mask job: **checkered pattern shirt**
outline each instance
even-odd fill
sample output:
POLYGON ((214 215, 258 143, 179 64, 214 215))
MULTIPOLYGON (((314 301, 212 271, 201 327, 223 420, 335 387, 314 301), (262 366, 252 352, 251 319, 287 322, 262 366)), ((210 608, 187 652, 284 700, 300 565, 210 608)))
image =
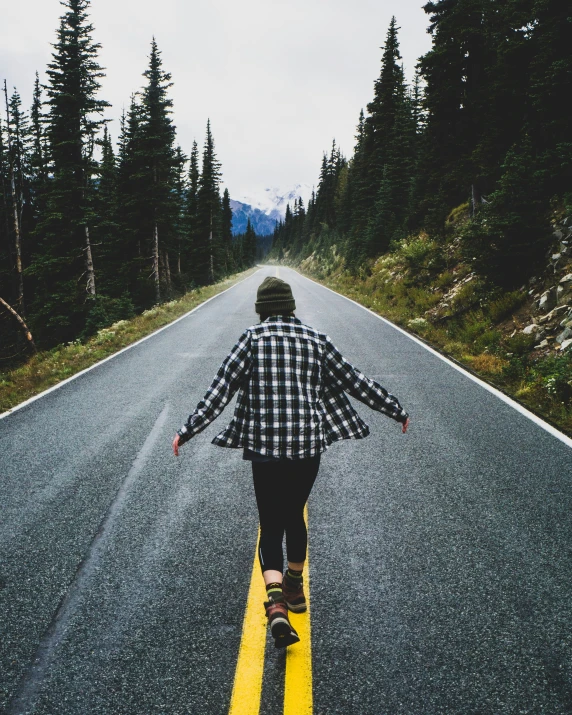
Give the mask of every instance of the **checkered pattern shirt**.
POLYGON ((203 399, 178 432, 181 444, 207 427, 221 412, 238 390, 237 401, 233 420, 212 442, 216 445, 235 448, 242 447, 264 455, 282 458, 307 458, 322 452, 333 442, 342 439, 367 437, 369 428, 356 412, 347 397, 346 392, 370 407, 404 423, 408 416, 397 400, 380 385, 364 375, 347 361, 334 346, 329 337, 303 324, 296 317, 276 316, 247 329, 224 361, 203 399))

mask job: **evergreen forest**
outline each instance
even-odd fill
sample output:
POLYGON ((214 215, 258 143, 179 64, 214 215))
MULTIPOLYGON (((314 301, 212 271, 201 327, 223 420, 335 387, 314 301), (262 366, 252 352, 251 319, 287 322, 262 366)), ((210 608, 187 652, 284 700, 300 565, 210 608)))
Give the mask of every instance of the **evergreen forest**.
POLYGON ((433 241, 444 243, 448 225, 457 210, 469 214, 461 235, 462 251, 484 280, 508 290, 520 285, 534 273, 552 242, 550 213, 572 205, 572 118, 564 103, 572 88, 572 9, 566 0, 441 0, 425 4, 433 46, 418 60, 414 80, 407 84, 399 46, 399 26, 393 17, 385 38, 379 76, 374 85, 373 97, 359 116, 354 152, 348 161, 334 144, 323 158, 317 190, 306 207, 298 199, 274 232, 275 256, 303 259, 313 253, 324 254, 334 249, 351 272, 367 271, 376 258, 395 249, 406 237, 426 231, 433 241))
POLYGON ((249 225, 244 236, 232 236, 232 214, 228 189, 221 194, 221 169, 209 120, 202 152, 195 141, 187 156, 177 142, 170 91, 172 77, 163 67, 161 53, 153 38, 141 88, 135 90, 121 119, 119 134, 114 145, 104 113, 110 105, 99 96, 104 71, 98 62, 98 46, 89 17, 90 0, 66 0, 44 86, 36 73, 31 109, 24 108, 18 91, 4 80, 0 129, 0 358, 3 369, 40 349, 86 338, 104 327, 254 264, 258 239, 249 225))

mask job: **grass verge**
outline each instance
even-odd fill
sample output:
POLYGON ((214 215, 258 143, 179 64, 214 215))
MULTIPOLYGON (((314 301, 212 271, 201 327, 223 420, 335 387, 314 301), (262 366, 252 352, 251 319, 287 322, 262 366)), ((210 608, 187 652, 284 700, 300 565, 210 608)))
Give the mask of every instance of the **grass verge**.
POLYGON ((129 320, 122 320, 102 330, 83 343, 79 341, 57 346, 51 350, 39 352, 25 364, 9 371, 0 372, 0 414, 9 410, 24 401, 104 359, 171 322, 206 301, 256 272, 257 268, 252 269, 233 275, 218 283, 191 291, 179 299, 156 306, 129 320))

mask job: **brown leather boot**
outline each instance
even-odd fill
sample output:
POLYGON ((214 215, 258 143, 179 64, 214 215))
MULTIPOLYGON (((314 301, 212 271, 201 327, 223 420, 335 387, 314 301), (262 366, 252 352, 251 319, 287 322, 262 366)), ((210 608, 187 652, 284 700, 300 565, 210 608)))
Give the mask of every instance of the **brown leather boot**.
POLYGON ((284 599, 289 610, 295 613, 301 613, 307 611, 307 605, 303 587, 303 578, 297 579, 291 578, 286 571, 282 584, 284 599))
POLYGON ((267 617, 276 648, 282 648, 296 643, 300 640, 298 635, 289 622, 288 609, 282 596, 270 596, 269 601, 264 603, 267 617))

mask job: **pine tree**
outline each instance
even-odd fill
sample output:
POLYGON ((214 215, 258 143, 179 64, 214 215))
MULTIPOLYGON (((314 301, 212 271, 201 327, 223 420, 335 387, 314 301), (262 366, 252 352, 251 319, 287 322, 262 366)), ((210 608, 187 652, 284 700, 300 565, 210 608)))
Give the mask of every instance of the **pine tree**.
POLYGON ((232 225, 233 215, 230 203, 230 197, 228 189, 225 187, 222 200, 222 222, 221 231, 223 248, 226 259, 226 272, 229 273, 235 270, 232 249, 233 238, 232 231, 232 225))
POLYGON ((534 153, 530 136, 525 136, 520 142, 516 143, 508 153, 503 166, 503 173, 495 191, 488 195, 487 200, 465 229, 463 237, 465 254, 479 272, 497 284, 509 288, 516 287, 533 274, 542 263, 550 240, 549 224, 546 219, 547 206, 543 195, 545 180, 534 153))
POLYGON ((183 253, 184 259, 184 269, 196 282, 197 272, 196 266, 197 260, 197 205, 200 173, 199 170, 199 152, 197 142, 193 141, 190 158, 185 205, 184 226, 184 235, 185 241, 183 253))
POLYGON ((572 120, 569 111, 562 111, 561 98, 569 95, 572 83, 572 14, 569 3, 565 0, 536 0, 524 31, 530 45, 528 54, 530 58, 529 119, 526 128, 529 132, 539 159, 539 167, 543 172, 544 196, 546 200, 555 195, 561 195, 572 191, 572 120))
POLYGON ((197 227, 194 254, 195 258, 194 273, 199 284, 214 282, 215 276, 222 275, 223 269, 221 258, 221 213, 222 209, 219 188, 221 174, 220 170, 221 166, 216 157, 214 141, 210 126, 210 120, 208 120, 202 159, 202 167, 197 195, 197 227))
POLYGON ((148 251, 144 250, 149 231, 146 215, 144 184, 147 179, 147 172, 143 153, 140 148, 141 138, 142 109, 137 100, 137 95, 132 95, 128 112, 122 114, 117 165, 117 184, 118 206, 117 217, 121 239, 124 262, 125 288, 133 301, 136 310, 141 310, 154 302, 154 286, 149 285, 148 251))
MULTIPOLYGON (((491 98, 485 79, 493 61, 491 41, 494 34, 492 30, 502 16, 503 8, 490 0, 442 0, 425 4, 424 9, 431 17, 430 31, 433 37, 433 48, 420 59, 419 68, 426 83, 425 100, 427 123, 424 161, 421 169, 426 177, 426 207, 430 229, 440 231, 449 208, 464 202, 472 189, 478 197, 489 188, 485 173, 473 153, 478 146, 484 133, 490 138, 494 132, 496 121, 490 112, 491 98)), ((498 166, 498 153, 495 162, 498 166)))
POLYGON ((176 272, 179 282, 182 278, 182 258, 187 246, 186 221, 187 195, 188 191, 186 173, 186 168, 187 158, 184 154, 180 146, 178 146, 175 153, 176 163, 176 176, 174 192, 177 209, 175 228, 177 261, 176 266, 176 272))
POLYGON ((15 305, 16 309, 23 318, 26 314, 24 296, 23 225, 23 217, 25 201, 25 194, 29 203, 29 172, 28 161, 29 130, 27 117, 21 110, 21 101, 18 93, 15 89, 9 101, 6 80, 4 86, 6 114, 6 122, 8 177, 10 188, 10 221, 12 230, 14 261, 17 285, 16 301, 15 305))
POLYGON ((249 218, 248 218, 246 230, 243 239, 243 256, 245 267, 250 267, 254 265, 257 257, 257 239, 256 234, 249 218))
POLYGON ((366 138, 366 131, 365 116, 362 108, 359 116, 354 153, 348 169, 348 181, 344 203, 345 207, 344 225, 347 238, 345 249, 345 255, 350 269, 354 269, 364 260, 366 253, 366 231, 369 218, 368 189, 368 144, 366 138))
MULTIPOLYGON (((17 296, 17 283, 14 279, 14 245, 11 227, 13 220, 8 151, 6 144, 6 134, 3 121, 2 113, 0 113, 0 256, 0 297, 8 304, 14 302, 17 296)), ((19 336, 16 324, 10 311, 2 305, 0 312, 0 357, 6 360, 12 357, 20 351, 19 336)))
POLYGON ((37 230, 39 238, 30 272, 35 276, 34 321, 44 340, 58 342, 75 337, 84 325, 96 288, 95 272, 89 231, 92 219, 93 177, 96 167, 93 155, 97 135, 104 122, 101 115, 108 103, 96 98, 103 72, 97 61, 99 45, 92 41, 93 26, 88 21, 89 0, 67 0, 63 3, 66 11, 61 20, 52 61, 48 66, 49 84, 47 90, 49 111, 47 133, 50 150, 50 172, 52 176, 46 198, 46 208, 37 230), (85 291, 79 287, 84 280, 85 291))
MULTIPOLYGON (((46 119, 43 113, 42 89, 40 84, 38 72, 36 72, 33 94, 33 101, 30 113, 30 141, 31 145, 29 162, 30 168, 30 208, 31 216, 28 234, 29 238, 35 240, 35 229, 45 210, 46 196, 48 185, 48 156, 49 152, 47 144, 45 127, 46 119)), ((29 255, 33 254, 31 249, 29 255)))
POLYGON ((404 78, 397 34, 398 30, 396 18, 392 17, 383 49, 381 72, 374 86, 374 98, 367 106, 369 114, 366 120, 366 136, 370 144, 369 170, 370 178, 368 187, 373 196, 380 183, 387 160, 388 139, 393 133, 397 115, 400 111, 404 93, 404 78))
POLYGON ((161 284, 164 283, 168 291, 170 286, 169 246, 172 245, 177 217, 177 204, 174 194, 177 172, 177 159, 174 146, 175 130, 171 120, 172 101, 167 95, 167 90, 172 86, 170 74, 163 71, 161 56, 154 38, 152 39, 149 67, 144 74, 148 84, 143 88, 141 105, 140 136, 138 144, 139 158, 140 183, 144 205, 140 223, 143 235, 141 239, 143 244, 149 247, 152 259, 151 272, 154 288, 155 301, 159 303, 162 298, 161 284))
POLYGON ((102 155, 99 170, 99 178, 94 198, 94 242, 98 245, 97 254, 99 259, 100 273, 100 290, 107 295, 114 296, 122 295, 126 286, 124 271, 124 247, 120 238, 118 218, 118 181, 116 161, 107 126, 105 126, 101 147, 102 155))

